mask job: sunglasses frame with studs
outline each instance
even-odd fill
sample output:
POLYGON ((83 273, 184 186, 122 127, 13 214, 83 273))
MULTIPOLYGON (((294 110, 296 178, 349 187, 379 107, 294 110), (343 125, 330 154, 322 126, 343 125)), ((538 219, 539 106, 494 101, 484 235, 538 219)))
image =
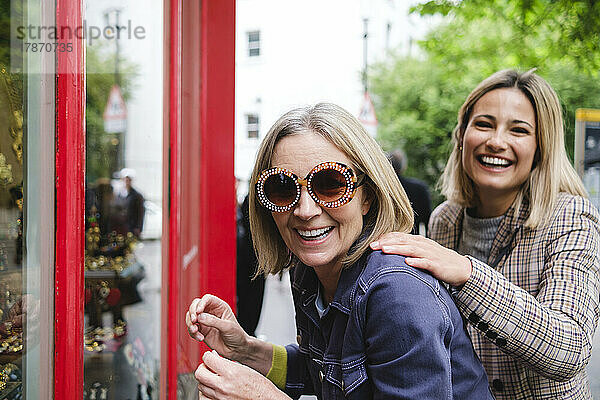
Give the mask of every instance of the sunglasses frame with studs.
MULTIPOLYGON (((290 170, 279 167, 273 167, 263 170, 255 183, 256 191, 259 201, 265 208, 273 212, 286 212, 292 209, 300 200, 302 186, 306 187, 309 194, 314 201, 321 206, 327 208, 335 208, 340 207, 346 204, 354 197, 356 190, 364 181, 364 173, 358 179, 352 169, 344 164, 339 162, 328 161, 318 164, 310 171, 304 179, 300 178, 290 170), (341 175, 345 183, 345 190, 341 195, 329 198, 327 194, 321 193, 328 188, 319 188, 319 183, 315 184, 315 176, 317 179, 326 171, 341 175), (265 190, 265 184, 269 185, 269 179, 278 177, 282 181, 289 179, 295 184, 296 190, 295 194, 291 193, 281 201, 276 202, 269 198, 268 190, 265 190), (319 198, 319 194, 323 197, 328 199, 319 198)), ((286 185, 291 182, 285 182, 286 185)))

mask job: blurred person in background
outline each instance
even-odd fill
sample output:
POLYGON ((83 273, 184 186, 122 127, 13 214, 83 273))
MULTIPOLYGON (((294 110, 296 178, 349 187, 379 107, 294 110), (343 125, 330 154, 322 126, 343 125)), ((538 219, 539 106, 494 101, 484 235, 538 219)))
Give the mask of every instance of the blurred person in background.
POLYGON ((124 184, 123 191, 118 194, 118 201, 121 205, 123 207, 124 213, 125 232, 131 232, 135 237, 139 239, 143 228, 145 210, 144 201, 144 197, 132 186, 132 182, 136 175, 135 170, 128 168, 124 168, 119 172, 119 176, 122 180, 124 184))
POLYGON ((395 149, 387 155, 412 205, 415 217, 412 233, 426 236, 426 232, 431 212, 431 198, 429 189, 426 183, 418 179, 404 176, 404 174, 408 166, 408 161, 405 152, 401 149, 395 149))
POLYGON ((247 194, 242 202, 237 209, 237 252, 236 258, 237 270, 236 277, 237 311, 237 317, 238 321, 244 330, 251 336, 255 336, 255 331, 259 323, 263 302, 265 286, 265 278, 263 274, 256 275, 258 264, 257 258, 254 250, 250 228, 249 215, 249 202, 247 194))
POLYGON ((565 149, 562 112, 558 96, 546 81, 532 71, 521 73, 511 69, 494 74, 479 84, 466 99, 458 114, 458 122, 453 133, 453 149, 441 179, 441 189, 448 200, 433 211, 429 229, 429 239, 420 236, 397 233, 388 234, 372 244, 372 248, 407 256, 406 264, 425 270, 450 285, 454 300, 469 326, 474 346, 486 370, 490 384, 497 399, 592 399, 585 368, 592 353, 592 340, 600 312, 600 238, 598 210, 591 204, 581 181, 570 162, 565 149))

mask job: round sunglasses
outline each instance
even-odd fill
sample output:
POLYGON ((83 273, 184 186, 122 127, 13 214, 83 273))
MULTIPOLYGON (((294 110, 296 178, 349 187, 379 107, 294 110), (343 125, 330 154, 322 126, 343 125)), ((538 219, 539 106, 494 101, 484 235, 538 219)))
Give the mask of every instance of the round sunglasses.
POLYGON ((312 199, 321 206, 328 208, 336 208, 348 203, 354 196, 357 187, 362 184, 362 179, 357 179, 352 169, 339 162, 323 162, 314 167, 304 179, 299 178, 296 174, 284 168, 274 167, 262 171, 256 183, 256 188, 259 201, 264 207, 273 212, 286 212, 293 208, 299 201, 301 194, 301 187, 305 186, 312 199))

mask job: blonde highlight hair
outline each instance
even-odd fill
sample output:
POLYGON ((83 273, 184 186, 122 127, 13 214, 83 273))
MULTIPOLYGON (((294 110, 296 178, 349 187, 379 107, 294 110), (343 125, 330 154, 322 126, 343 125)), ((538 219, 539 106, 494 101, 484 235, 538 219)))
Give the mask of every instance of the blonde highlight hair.
POLYGON ((584 197, 588 196, 581 180, 569 160, 565 149, 562 110, 558 96, 549 84, 532 70, 521 72, 514 70, 502 70, 483 80, 468 96, 458 113, 458 121, 452 135, 453 149, 440 180, 440 186, 442 193, 447 199, 465 207, 475 207, 478 203, 477 193, 474 183, 464 170, 461 157, 462 141, 474 107, 478 100, 492 90, 503 88, 514 88, 519 90, 529 99, 535 112, 537 149, 533 167, 528 179, 522 186, 515 201, 514 213, 518 211, 524 199, 530 201, 530 213, 525 222, 525 226, 535 228, 543 224, 550 216, 559 193, 564 192, 584 197))
POLYGON ((275 274, 298 261, 294 255, 290 253, 281 236, 270 212, 259 203, 255 185, 262 171, 271 167, 273 153, 279 140, 286 136, 311 132, 318 134, 333 144, 351 160, 353 170, 358 174, 364 173, 366 177, 363 187, 366 196, 372 196, 370 209, 363 219, 363 229, 360 238, 351 248, 341 263, 346 267, 356 262, 369 248, 369 244, 385 233, 393 231, 409 232, 412 228, 413 220, 413 211, 405 192, 380 146, 370 137, 356 118, 339 106, 328 103, 320 103, 311 107, 299 108, 289 111, 276 121, 263 140, 258 151, 249 189, 249 217, 254 245, 259 264, 257 274, 275 274))

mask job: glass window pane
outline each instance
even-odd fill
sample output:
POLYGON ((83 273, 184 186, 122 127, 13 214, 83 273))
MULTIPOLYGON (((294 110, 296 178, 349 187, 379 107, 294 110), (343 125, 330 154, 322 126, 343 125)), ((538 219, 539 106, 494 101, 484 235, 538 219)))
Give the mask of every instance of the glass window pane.
POLYGON ((247 121, 247 134, 248 138, 258 138, 259 134, 259 116, 256 114, 248 114, 246 115, 247 121))
POLYGON ((155 0, 143 2, 110 0, 100 1, 87 0, 85 15, 87 24, 86 75, 86 211, 84 373, 84 397, 97 399, 158 398, 160 367, 160 329, 162 200, 163 24, 163 1, 155 0))
POLYGON ((254 31, 252 32, 248 32, 248 55, 251 57, 259 56, 260 54, 260 31, 254 31))
POLYGON ((40 0, 0 0, 0 20, 3 27, 0 36, 0 399, 28 398, 47 399, 52 397, 52 380, 54 249, 54 52, 27 51, 29 37, 18 34, 24 26, 41 27, 54 25, 54 1, 46 1, 43 8, 40 0))

